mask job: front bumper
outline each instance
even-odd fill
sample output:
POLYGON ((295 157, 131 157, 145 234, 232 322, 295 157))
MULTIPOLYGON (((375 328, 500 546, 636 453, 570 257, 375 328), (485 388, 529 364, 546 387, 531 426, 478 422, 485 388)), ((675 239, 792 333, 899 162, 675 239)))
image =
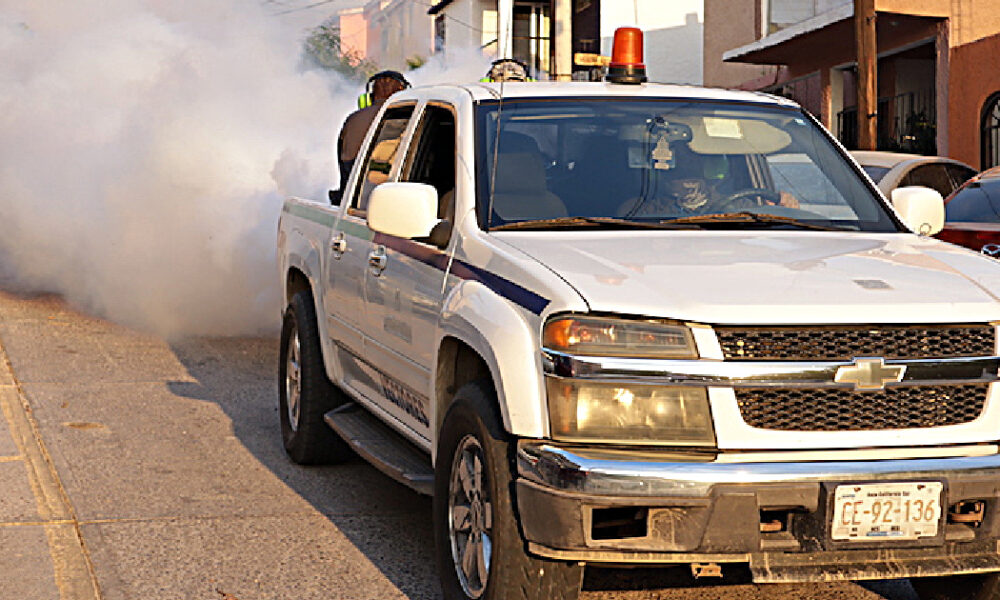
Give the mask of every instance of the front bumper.
POLYGON ((549 558, 607 564, 748 563, 756 582, 855 580, 1000 571, 1000 454, 948 458, 809 462, 721 463, 712 455, 562 447, 534 440, 521 440, 517 453, 517 498, 522 530, 532 553, 549 558), (943 515, 936 538, 875 543, 834 541, 827 532, 833 509, 828 501, 837 483, 862 483, 877 481, 940 481, 944 483, 943 515), (982 502, 982 517, 975 523, 949 515, 949 508, 961 502, 982 502))

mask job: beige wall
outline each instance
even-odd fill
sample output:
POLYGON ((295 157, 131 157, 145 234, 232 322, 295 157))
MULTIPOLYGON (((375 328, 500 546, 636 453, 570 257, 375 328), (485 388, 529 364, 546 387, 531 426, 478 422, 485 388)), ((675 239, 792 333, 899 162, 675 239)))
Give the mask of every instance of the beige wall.
POLYGON ((759 0, 704 0, 704 85, 716 87, 737 87, 747 81, 775 75, 775 67, 767 66, 723 63, 722 58, 723 52, 756 41, 760 29, 759 0))
POLYGON ((344 11, 339 14, 339 23, 341 38, 341 43, 343 49, 357 54, 360 58, 365 58, 367 50, 367 24, 362 10, 356 10, 344 11))
POLYGON ((1000 32, 1000 4, 995 0, 876 0, 876 9, 880 11, 914 15, 919 16, 941 17, 950 18, 950 43, 952 47, 961 46, 1000 32))

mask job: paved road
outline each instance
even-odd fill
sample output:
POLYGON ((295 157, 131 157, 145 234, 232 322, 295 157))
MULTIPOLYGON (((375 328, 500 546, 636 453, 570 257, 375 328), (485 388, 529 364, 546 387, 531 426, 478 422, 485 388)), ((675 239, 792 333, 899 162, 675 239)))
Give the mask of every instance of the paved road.
MULTIPOLYGON (((200 339, 170 343, 76 313, 53 297, 26 298, 0 292, 0 577, 0 600, 137 600, 266 600, 438 598, 429 523, 430 503, 358 460, 337 467, 303 468, 289 463, 278 444, 276 408, 276 339, 200 339)), ((717 599, 915 600, 907 582, 882 582, 866 585, 755 586, 738 582, 690 589, 682 579, 641 572, 598 572, 588 578, 586 600, 717 599)))

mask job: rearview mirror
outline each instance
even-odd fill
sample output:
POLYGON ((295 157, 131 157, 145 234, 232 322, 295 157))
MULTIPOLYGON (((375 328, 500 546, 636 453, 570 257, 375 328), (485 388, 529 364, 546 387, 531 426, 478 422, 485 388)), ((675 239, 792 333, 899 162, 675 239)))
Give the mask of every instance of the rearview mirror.
POLYGON ((920 235, 929 236, 935 235, 943 229, 945 220, 945 212, 943 199, 940 193, 932 189, 918 186, 896 188, 891 193, 891 202, 906 225, 914 232, 920 235))
POLYGON ((409 239, 428 237, 439 220, 437 216, 438 200, 437 189, 427 184, 407 182, 396 182, 378 185, 372 191, 369 199, 367 216, 369 228, 377 232, 409 239))

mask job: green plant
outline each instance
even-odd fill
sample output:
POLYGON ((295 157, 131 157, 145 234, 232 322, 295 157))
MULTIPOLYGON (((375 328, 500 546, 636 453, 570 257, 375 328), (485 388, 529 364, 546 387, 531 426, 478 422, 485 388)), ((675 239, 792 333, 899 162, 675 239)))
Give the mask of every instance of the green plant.
POLYGON ((304 58, 312 65, 321 68, 335 71, 351 79, 363 81, 379 70, 379 65, 373 61, 364 58, 359 51, 344 46, 339 27, 332 20, 323 23, 311 30, 303 42, 304 58))
POLYGON ((426 64, 427 60, 423 57, 419 55, 414 55, 406 59, 406 63, 409 70, 415 70, 426 64))

